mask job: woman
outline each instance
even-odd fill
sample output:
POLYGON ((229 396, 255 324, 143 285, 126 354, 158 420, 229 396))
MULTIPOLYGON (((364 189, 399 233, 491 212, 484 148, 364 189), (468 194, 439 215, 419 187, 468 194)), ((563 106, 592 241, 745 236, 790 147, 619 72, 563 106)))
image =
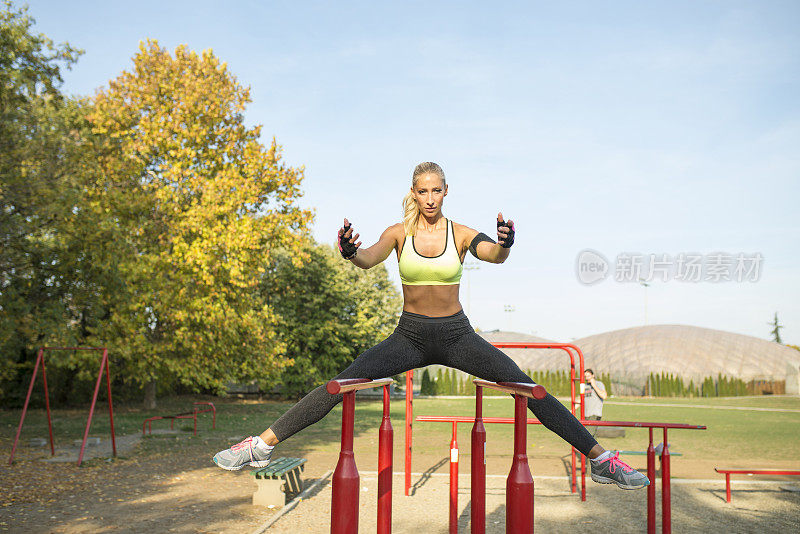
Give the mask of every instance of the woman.
MULTIPOLYGON (((404 307, 396 329, 386 340, 364 352, 346 369, 335 378, 364 378, 375 379, 399 374, 411 369, 434 364, 446 365, 487 380, 533 383, 507 355, 476 334, 462 310, 458 295, 463 261, 468 251, 480 260, 501 264, 509 255, 515 234, 513 221, 505 221, 499 212, 497 220, 497 243, 482 233, 444 218, 441 207, 448 191, 444 173, 439 165, 426 161, 414 169, 411 189, 404 199, 405 220, 386 229, 374 246, 363 249, 347 218, 338 233, 339 248, 343 258, 366 270, 384 261, 394 250, 397 254, 403 291, 404 307)), ((342 399, 342 395, 331 395, 320 385, 285 413, 259 436, 251 437, 215 455, 214 462, 223 469, 238 470, 245 466, 262 467, 268 465, 274 445, 321 419, 342 399)), ((606 451, 561 403, 549 394, 542 400, 528 399, 528 407, 542 423, 591 459, 592 479, 601 483, 614 483, 625 489, 636 489, 650 485, 646 477, 606 451)))

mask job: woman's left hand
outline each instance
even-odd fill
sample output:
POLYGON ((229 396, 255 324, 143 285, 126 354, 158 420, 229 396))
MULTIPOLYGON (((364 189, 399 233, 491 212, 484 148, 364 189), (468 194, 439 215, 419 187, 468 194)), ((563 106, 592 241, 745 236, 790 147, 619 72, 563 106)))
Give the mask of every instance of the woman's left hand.
POLYGON ((498 213, 497 222, 497 226, 498 244, 504 248, 510 248, 514 242, 515 233, 514 224, 512 220, 505 221, 503 218, 502 213, 498 213))

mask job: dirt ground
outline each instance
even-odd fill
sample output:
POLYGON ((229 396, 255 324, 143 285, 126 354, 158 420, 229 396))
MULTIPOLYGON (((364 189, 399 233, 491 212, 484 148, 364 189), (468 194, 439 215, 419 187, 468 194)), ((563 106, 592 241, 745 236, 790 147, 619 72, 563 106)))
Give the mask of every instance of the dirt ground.
MULTIPOLYGON (((118 461, 92 460, 79 469, 72 463, 42 462, 43 452, 21 448, 14 466, 0 466, 0 530, 7 532, 95 533, 102 532, 254 533, 278 511, 255 507, 250 503, 255 484, 249 472, 225 472, 211 465, 208 454, 185 457, 179 453, 139 454, 134 450, 118 461)), ((779 488, 799 481, 790 479, 761 481, 746 477, 734 483, 733 503, 725 503, 724 478, 718 480, 698 481, 674 480, 672 488, 672 520, 674 532, 800 532, 800 495, 779 488)), ((535 518, 537 532, 564 533, 587 527, 600 531, 643 532, 646 518, 645 491, 630 492, 587 482, 587 503, 570 493, 559 458, 532 462, 536 482, 535 518)), ((446 533, 448 517, 448 473, 447 457, 416 456, 413 496, 404 497, 401 474, 394 476, 393 532, 446 533)), ((301 503, 274 523, 267 533, 325 532, 329 531, 331 488, 329 477, 301 503)), ((487 532, 505 532, 505 475, 508 458, 489 458, 487 484, 487 532)), ((373 460, 356 458, 362 472, 360 502, 360 532, 371 532, 376 528, 375 502, 377 481, 373 460)), ((308 461, 304 476, 307 486, 335 467, 337 453, 328 451, 306 454, 308 461)), ((469 455, 463 453, 459 497, 460 531, 469 532, 469 455)), ((396 455, 395 473, 402 471, 402 459, 396 455)), ((713 467, 705 466, 703 473, 713 472, 713 467)))

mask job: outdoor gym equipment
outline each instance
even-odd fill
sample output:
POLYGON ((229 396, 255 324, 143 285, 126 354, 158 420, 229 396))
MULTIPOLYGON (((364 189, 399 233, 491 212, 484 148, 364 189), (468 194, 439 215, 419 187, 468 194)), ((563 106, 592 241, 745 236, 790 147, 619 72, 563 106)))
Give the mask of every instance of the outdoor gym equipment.
POLYGON ((800 470, 759 469, 725 469, 715 468, 715 471, 725 475, 726 485, 726 502, 730 503, 732 499, 731 494, 731 480, 730 478, 732 474, 770 475, 796 476, 800 476, 800 470))
POLYGON ((212 412, 213 416, 212 423, 212 429, 215 429, 216 411, 214 404, 210 402, 194 402, 192 411, 172 415, 154 416, 144 420, 142 428, 142 433, 144 436, 146 428, 148 433, 152 434, 152 421, 166 419, 170 420, 170 429, 173 430, 175 419, 193 419, 193 435, 197 436, 197 416, 203 413, 212 412), (200 406, 208 406, 208 408, 200 408, 200 406))
MULTIPOLYGON (((567 343, 536 343, 514 342, 495 342, 491 345, 497 348, 503 348, 558 349, 565 351, 570 359, 570 408, 573 415, 580 420, 584 420, 584 359, 582 351, 575 345, 567 343), (576 370, 576 355, 578 366, 576 370)), ((405 438, 405 495, 409 497, 411 485, 412 442, 413 431, 412 427, 413 417, 413 369, 406 373, 406 405, 405 438)), ((577 452, 574 446, 571 450, 571 493, 577 493, 577 452)), ((585 487, 586 463, 586 456, 580 455, 581 500, 586 501, 585 487)))
MULTIPOLYGON (((707 426, 672 423, 659 423, 620 421, 605 421, 585 420, 580 422, 587 426, 607 426, 637 428, 647 428, 649 432, 649 444, 646 452, 647 458, 647 475, 651 482, 647 489, 647 534, 656 534, 656 470, 655 461, 656 453, 653 444, 653 429, 663 429, 664 444, 660 454, 662 482, 662 533, 671 533, 671 492, 670 453, 667 438, 667 429, 706 430, 707 426)), ((476 428, 480 427, 481 433, 484 437, 483 424, 516 424, 516 419, 493 417, 482 418, 479 425, 479 418, 476 412, 476 417, 450 416, 417 416, 416 421, 429 422, 451 423, 453 427, 453 438, 451 442, 450 513, 450 532, 455 533, 453 517, 457 517, 458 502, 452 497, 458 494, 457 462, 458 450, 452 451, 459 423, 474 423, 476 428), (454 466, 452 462, 454 457, 456 461, 454 466)), ((478 483, 485 481, 485 465, 478 461, 473 452, 472 465, 472 484, 474 489, 476 482, 476 471, 480 473, 478 483), (476 462, 480 463, 476 469, 476 462)), ((472 451, 478 450, 478 454, 482 456, 482 447, 475 449, 486 440, 475 442, 476 429, 473 430, 472 451)), ((525 423, 529 425, 542 425, 537 419, 529 418, 525 423)), ((475 502, 473 497, 472 507, 475 512, 475 502)))
POLYGON ((355 410, 355 394, 357 390, 383 386, 383 418, 379 429, 378 488, 378 525, 377 530, 378 534, 390 534, 391 530, 392 445, 393 435, 389 413, 389 392, 387 386, 393 382, 392 377, 377 380, 363 379, 350 379, 332 380, 327 383, 326 390, 332 395, 343 394, 342 428, 341 449, 338 462, 332 478, 331 534, 353 534, 358 532, 359 493, 359 475, 354 458, 353 441, 355 410))
POLYGON ((104 369, 105 370, 108 398, 108 403, 113 456, 116 457, 116 450, 112 400, 108 360, 108 349, 104 347, 43 347, 39 349, 32 376, 9 460, 9 465, 12 465, 14 456, 37 374, 38 367, 41 365, 51 451, 51 455, 55 456, 50 408, 45 366, 44 351, 70 350, 101 351, 102 355, 96 383, 77 464, 79 467, 82 462, 101 382, 104 369))

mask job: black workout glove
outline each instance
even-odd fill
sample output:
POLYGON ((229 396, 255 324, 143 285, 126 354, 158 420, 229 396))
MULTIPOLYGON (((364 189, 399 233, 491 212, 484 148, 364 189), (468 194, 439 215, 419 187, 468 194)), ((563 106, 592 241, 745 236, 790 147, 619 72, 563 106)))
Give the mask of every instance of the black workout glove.
POLYGON ((351 225, 349 223, 341 229, 338 235, 338 248, 343 258, 349 260, 355 257, 357 253, 358 246, 351 242, 352 235, 347 237, 346 236, 347 232, 351 229, 351 225))
POLYGON ((507 225, 506 221, 502 221, 498 220, 497 225, 498 233, 501 227, 508 227, 507 236, 505 239, 502 239, 503 243, 499 243, 501 247, 505 248, 509 248, 513 245, 514 241, 515 233, 513 222, 509 225, 507 225))

